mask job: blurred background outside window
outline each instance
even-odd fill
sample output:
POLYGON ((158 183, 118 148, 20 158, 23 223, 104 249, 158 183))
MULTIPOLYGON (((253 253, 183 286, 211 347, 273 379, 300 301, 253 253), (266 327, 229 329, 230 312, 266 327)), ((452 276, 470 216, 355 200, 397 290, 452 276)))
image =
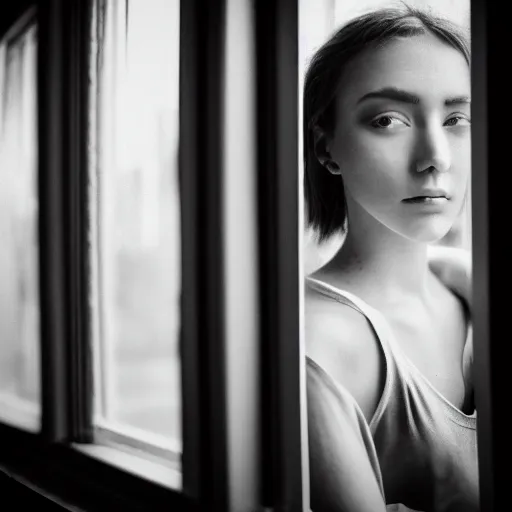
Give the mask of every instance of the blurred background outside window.
POLYGON ((0 238, 2 245, 0 252, 0 419, 7 421, 20 415, 20 420, 14 420, 17 425, 32 430, 40 430, 40 359, 39 275, 37 130, 37 27, 34 21, 27 23, 24 18, 0 43, 0 238))
POLYGON ((95 3, 92 44, 89 160, 91 212, 91 260, 93 273, 91 303, 94 321, 95 386, 96 424, 177 452, 181 452, 181 384, 179 348, 181 269, 180 203, 177 159, 178 139, 179 72, 179 0, 99 0, 95 3))

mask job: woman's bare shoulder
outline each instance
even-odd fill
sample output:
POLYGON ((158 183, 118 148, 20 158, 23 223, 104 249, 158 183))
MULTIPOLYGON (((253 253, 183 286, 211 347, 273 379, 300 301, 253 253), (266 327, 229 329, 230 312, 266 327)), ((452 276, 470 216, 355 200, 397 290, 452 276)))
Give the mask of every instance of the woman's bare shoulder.
POLYGON ((325 295, 306 285, 305 296, 305 330, 306 352, 309 358, 319 365, 331 378, 351 393, 369 422, 374 413, 383 390, 385 370, 385 363, 380 344, 373 329, 364 315, 352 307, 325 295))
POLYGON ((308 354, 316 354, 323 349, 342 349, 347 355, 351 353, 357 354, 363 347, 364 340, 374 339, 373 331, 365 316, 354 308, 306 285, 305 300, 305 315, 306 345, 308 354))

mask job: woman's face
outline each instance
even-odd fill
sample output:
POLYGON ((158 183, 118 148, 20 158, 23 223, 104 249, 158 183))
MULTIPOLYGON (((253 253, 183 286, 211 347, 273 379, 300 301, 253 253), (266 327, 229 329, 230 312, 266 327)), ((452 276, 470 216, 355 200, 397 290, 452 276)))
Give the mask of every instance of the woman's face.
POLYGON ((388 228, 412 240, 430 242, 440 239, 448 232, 460 212, 464 201, 470 168, 470 69, 462 54, 431 34, 392 40, 383 47, 369 50, 352 61, 342 76, 337 101, 336 128, 328 147, 333 160, 340 166, 349 208, 349 219, 360 212, 369 215, 388 228))

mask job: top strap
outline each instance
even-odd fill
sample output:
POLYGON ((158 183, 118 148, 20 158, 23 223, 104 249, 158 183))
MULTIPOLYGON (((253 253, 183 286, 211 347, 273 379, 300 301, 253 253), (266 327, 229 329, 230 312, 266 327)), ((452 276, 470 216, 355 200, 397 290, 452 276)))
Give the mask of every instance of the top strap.
POLYGON ((388 323, 381 313, 359 297, 350 292, 340 289, 320 280, 311 277, 307 277, 308 284, 321 293, 332 298, 337 301, 353 308, 365 317, 374 331, 384 351, 387 360, 389 355, 388 350, 392 353, 395 358, 401 353, 394 350, 393 343, 393 336, 388 323))

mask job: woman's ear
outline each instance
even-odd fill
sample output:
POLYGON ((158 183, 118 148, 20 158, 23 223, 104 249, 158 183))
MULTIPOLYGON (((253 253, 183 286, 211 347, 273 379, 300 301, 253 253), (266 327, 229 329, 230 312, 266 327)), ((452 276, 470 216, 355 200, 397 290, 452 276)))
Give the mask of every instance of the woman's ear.
POLYGON ((315 125, 313 129, 314 139, 314 147, 315 155, 321 165, 327 169, 331 173, 337 175, 342 174, 339 165, 332 159, 329 147, 330 141, 328 135, 322 128, 317 125, 315 125))

